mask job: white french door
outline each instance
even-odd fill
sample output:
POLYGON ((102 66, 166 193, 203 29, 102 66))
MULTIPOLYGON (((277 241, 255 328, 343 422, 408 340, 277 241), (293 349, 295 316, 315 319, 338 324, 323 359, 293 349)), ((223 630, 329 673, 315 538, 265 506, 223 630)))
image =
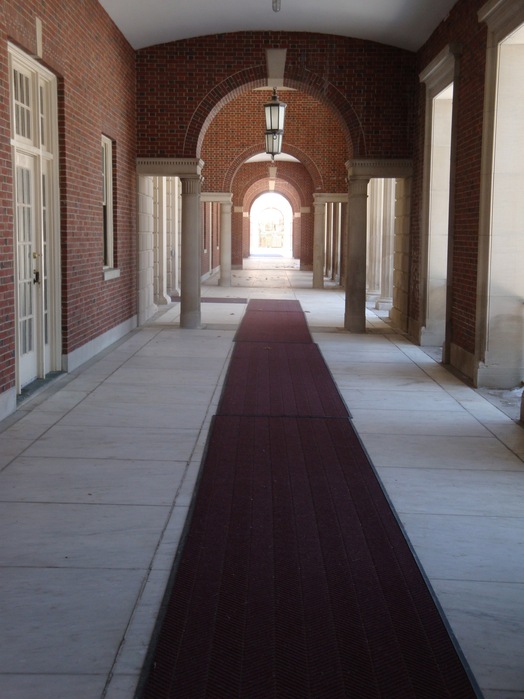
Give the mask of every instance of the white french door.
POLYGON ((18 391, 37 378, 44 378, 48 372, 60 369, 59 241, 58 233, 56 172, 54 167, 56 146, 56 80, 36 63, 13 49, 11 53, 12 140, 14 156, 16 285, 15 290, 16 312, 17 384, 18 391))
POLYGON ((35 174, 34 157, 16 154, 16 217, 17 291, 17 302, 19 381, 22 387, 38 376, 38 362, 36 326, 40 293, 37 293, 40 282, 36 266, 37 244, 35 226, 35 174))

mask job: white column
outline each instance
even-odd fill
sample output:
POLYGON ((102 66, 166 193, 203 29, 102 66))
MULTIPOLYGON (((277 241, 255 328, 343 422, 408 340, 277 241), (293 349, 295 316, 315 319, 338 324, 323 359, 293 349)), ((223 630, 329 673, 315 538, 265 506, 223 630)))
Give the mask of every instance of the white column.
POLYGON ((138 324, 141 325, 157 312, 158 308, 154 302, 154 292, 153 273, 154 261, 153 248, 154 226, 154 204, 153 177, 139 176, 137 180, 137 200, 138 266, 137 282, 138 306, 138 324))
POLYGON ((168 262, 167 258, 168 254, 167 245, 167 212, 166 181, 166 177, 156 177, 154 181, 155 200, 154 205, 155 214, 154 257, 155 262, 154 269, 155 304, 161 305, 169 303, 171 299, 167 292, 167 266, 168 262))
POLYGON ((333 268, 333 237, 334 233, 333 224, 333 202, 327 202, 325 208, 325 250, 324 273, 324 277, 330 279, 332 278, 333 268))
POLYGON ((349 180, 348 244, 347 252, 345 293, 345 312, 344 327, 351 332, 364 333, 366 326, 366 265, 367 221, 367 191, 370 178, 352 176, 349 180))
POLYGON ((228 287, 231 286, 231 266, 232 244, 232 195, 229 195, 229 202, 221 202, 220 219, 221 223, 220 238, 220 272, 219 285, 228 287))
POLYGON ((181 263, 181 304, 180 327, 185 328, 198 328, 201 323, 200 294, 201 272, 201 226, 200 203, 201 177, 199 175, 190 177, 182 176, 182 229, 181 234, 182 238, 181 263))
POLYGON ((395 227, 394 250, 394 272, 393 305, 390 313, 390 317, 395 325, 404 331, 408 330, 409 277, 410 265, 410 224, 411 202, 411 178, 397 178, 395 193, 395 227))
POLYGON ((394 244, 395 220, 395 181, 392 177, 384 180, 384 196, 382 242, 382 257, 380 287, 380 296, 375 305, 378 310, 382 309, 389 310, 392 306, 393 284, 393 266, 394 244))
POLYGON ((381 262, 382 248, 383 208, 383 186, 384 180, 381 178, 374 178, 370 180, 368 201, 367 266, 367 276, 366 280, 367 296, 367 300, 374 300, 379 297, 380 293, 381 262))
POLYGON ((168 252, 167 261, 167 293, 171 296, 180 296, 179 278, 180 256, 180 204, 179 200, 180 196, 180 180, 175 177, 168 177, 166 180, 166 214, 167 236, 167 248, 168 252))
POLYGON ((313 252, 313 288, 320 289, 324 287, 324 273, 325 251, 325 201, 323 195, 314 194, 314 229, 313 252))

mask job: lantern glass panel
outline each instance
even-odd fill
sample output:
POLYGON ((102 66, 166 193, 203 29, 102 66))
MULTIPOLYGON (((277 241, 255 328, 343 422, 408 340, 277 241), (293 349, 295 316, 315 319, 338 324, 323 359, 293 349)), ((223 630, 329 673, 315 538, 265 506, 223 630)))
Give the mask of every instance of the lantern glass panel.
POLYGON ((265 137, 266 149, 266 153, 273 155, 280 154, 282 147, 282 140, 283 134, 280 132, 275 132, 266 132, 265 137))
POLYGON ((273 100, 273 101, 264 105, 265 110, 266 128, 267 131, 282 131, 284 128, 284 123, 286 104, 277 100, 273 100))

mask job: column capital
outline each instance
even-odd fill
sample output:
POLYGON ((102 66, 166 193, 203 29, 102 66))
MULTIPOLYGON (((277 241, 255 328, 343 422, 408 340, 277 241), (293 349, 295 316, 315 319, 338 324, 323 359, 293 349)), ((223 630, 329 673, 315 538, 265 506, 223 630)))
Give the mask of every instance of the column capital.
POLYGON ((368 197, 368 186, 371 178, 367 177, 351 177, 348 184, 349 188, 349 199, 360 197, 368 197))
POLYGON ((202 178, 199 176, 181 176, 181 187, 183 195, 193 195, 197 194, 200 195, 200 191, 202 178))

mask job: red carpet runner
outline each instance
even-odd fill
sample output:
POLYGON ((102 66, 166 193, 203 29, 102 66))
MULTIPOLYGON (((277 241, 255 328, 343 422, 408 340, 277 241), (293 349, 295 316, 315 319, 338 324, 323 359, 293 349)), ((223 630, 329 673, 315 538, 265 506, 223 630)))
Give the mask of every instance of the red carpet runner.
POLYGON ((298 302, 251 302, 236 337, 236 344, 217 415, 214 419, 187 537, 177 564, 140 693, 142 699, 236 698, 241 699, 330 699, 349 697, 356 699, 468 699, 478 696, 458 655, 422 575, 355 432, 325 364, 312 340, 298 302))

